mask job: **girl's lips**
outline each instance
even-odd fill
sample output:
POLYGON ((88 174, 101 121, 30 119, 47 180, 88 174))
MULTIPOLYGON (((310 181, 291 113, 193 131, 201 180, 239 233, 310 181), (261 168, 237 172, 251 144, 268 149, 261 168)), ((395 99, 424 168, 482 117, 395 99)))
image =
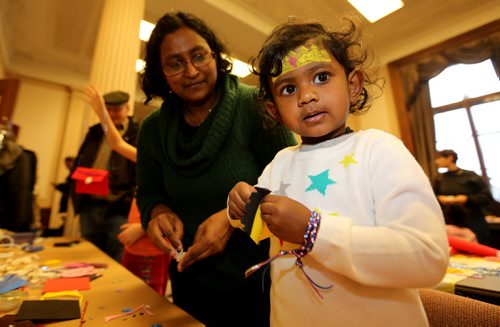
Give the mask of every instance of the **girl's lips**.
POLYGON ((316 122, 320 120, 324 117, 325 114, 322 112, 314 112, 316 113, 307 114, 309 115, 305 116, 303 120, 309 122, 316 122))

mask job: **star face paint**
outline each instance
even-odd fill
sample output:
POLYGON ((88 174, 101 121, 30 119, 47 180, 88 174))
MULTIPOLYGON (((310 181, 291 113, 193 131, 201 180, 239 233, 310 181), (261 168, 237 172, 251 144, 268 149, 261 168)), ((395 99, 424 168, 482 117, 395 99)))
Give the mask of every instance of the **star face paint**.
POLYGON ((330 62, 331 59, 327 51, 318 47, 317 45, 313 44, 309 46, 303 45, 289 52, 282 60, 282 73, 278 76, 273 78, 273 82, 275 82, 277 78, 293 70, 313 62, 330 62))

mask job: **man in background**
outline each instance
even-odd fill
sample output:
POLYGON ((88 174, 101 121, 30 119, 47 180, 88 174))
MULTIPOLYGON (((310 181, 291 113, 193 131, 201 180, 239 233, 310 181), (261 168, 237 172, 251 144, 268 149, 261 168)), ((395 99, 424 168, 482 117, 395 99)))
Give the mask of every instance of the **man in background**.
MULTIPOLYGON (((72 196, 76 214, 80 214, 80 223, 81 233, 84 238, 93 243, 115 260, 120 261, 123 248, 117 237, 120 232, 120 226, 126 223, 128 214, 134 194, 136 185, 135 176, 135 163, 112 151, 105 139, 106 128, 98 124, 90 127, 90 128, 78 153, 74 167, 84 167, 105 170, 109 170, 109 192, 107 196, 84 194, 76 194, 72 184, 72 196)), ((128 116, 129 109, 128 104, 129 94, 121 91, 113 91, 103 96, 111 121, 117 128, 126 142, 135 146, 139 125, 128 116)))
POLYGON ((442 208, 445 219, 447 225, 454 225, 457 227, 470 229, 475 235, 478 242, 485 245, 489 245, 490 239, 490 229, 488 224, 485 219, 485 208, 492 199, 492 197, 488 186, 482 178, 474 172, 457 167, 458 154, 449 148, 436 153, 435 162, 437 168, 447 168, 446 172, 438 175, 435 180, 433 187, 438 200, 442 208))
POLYGON ((10 122, 0 122, 0 228, 16 232, 26 232, 31 230, 35 222, 34 207, 34 188, 36 181, 37 159, 36 154, 32 151, 26 149, 16 142, 18 126, 14 125, 10 122))

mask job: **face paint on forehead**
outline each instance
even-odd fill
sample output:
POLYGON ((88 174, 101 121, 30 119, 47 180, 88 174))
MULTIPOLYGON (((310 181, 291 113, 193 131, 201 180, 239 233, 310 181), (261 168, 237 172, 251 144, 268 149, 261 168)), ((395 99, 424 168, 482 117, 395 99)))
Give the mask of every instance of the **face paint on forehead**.
POLYGON ((282 60, 282 73, 278 76, 273 78, 273 82, 275 82, 277 78, 291 71, 310 63, 315 62, 330 62, 331 59, 328 53, 325 49, 320 49, 317 45, 313 44, 308 46, 303 45, 289 52, 282 60))

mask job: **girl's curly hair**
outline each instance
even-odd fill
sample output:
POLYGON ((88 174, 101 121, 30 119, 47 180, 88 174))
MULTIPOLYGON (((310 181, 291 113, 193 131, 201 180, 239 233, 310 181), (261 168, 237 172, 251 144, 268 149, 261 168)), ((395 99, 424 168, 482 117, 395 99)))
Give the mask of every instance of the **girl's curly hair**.
POLYGON ((345 18, 347 25, 344 30, 336 31, 330 31, 322 24, 318 22, 297 22, 295 18, 275 28, 264 43, 257 56, 251 58, 252 70, 259 78, 259 87, 256 94, 257 99, 264 101, 273 101, 270 82, 270 78, 279 76, 282 71, 282 59, 291 51, 302 45, 310 42, 322 45, 344 68, 347 77, 355 68, 363 73, 363 89, 357 102, 351 104, 350 113, 358 114, 367 111, 371 105, 372 97, 367 90, 374 86, 381 91, 383 85, 378 85, 379 79, 371 79, 367 72, 367 68, 373 60, 368 61, 372 56, 372 52, 364 47, 362 43, 360 30, 352 20, 345 18))
POLYGON ((150 38, 146 46, 145 59, 145 69, 139 76, 142 89, 146 96, 145 104, 149 103, 155 96, 161 97, 164 101, 173 100, 179 100, 178 96, 172 92, 163 74, 161 59, 161 45, 165 36, 174 32, 184 27, 191 29, 204 38, 213 52, 217 67, 218 73, 217 86, 220 87, 224 77, 230 73, 232 69, 232 62, 221 55, 223 54, 229 56, 229 51, 225 46, 203 20, 191 14, 179 11, 171 11, 164 15, 157 23, 151 34, 150 38))

